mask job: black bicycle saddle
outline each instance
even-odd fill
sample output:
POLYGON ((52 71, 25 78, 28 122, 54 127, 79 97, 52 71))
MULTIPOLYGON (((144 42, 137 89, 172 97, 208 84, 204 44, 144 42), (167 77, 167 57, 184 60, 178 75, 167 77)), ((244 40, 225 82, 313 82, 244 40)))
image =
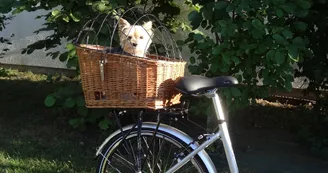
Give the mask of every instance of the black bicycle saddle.
POLYGON ((221 76, 210 78, 204 76, 196 75, 193 75, 189 76, 185 76, 178 79, 177 78, 176 85, 176 89, 183 93, 188 94, 194 94, 204 92, 212 89, 226 87, 230 87, 234 86, 238 84, 238 80, 234 77, 230 76, 221 76))

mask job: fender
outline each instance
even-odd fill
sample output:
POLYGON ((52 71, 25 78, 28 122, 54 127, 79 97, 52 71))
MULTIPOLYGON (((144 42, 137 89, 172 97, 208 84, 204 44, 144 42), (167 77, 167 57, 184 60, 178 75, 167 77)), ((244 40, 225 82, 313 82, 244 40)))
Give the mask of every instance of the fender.
MULTIPOLYGON (((186 143, 187 144, 191 143, 193 140, 192 138, 180 130, 173 127, 165 124, 161 124, 158 129, 159 130, 170 134, 175 137, 180 139, 186 143)), ((211 159, 205 150, 203 150, 198 153, 198 156, 203 160, 206 167, 209 171, 209 173, 216 173, 217 171, 211 159)), ((97 150, 96 155, 97 157, 101 151, 102 151, 104 147, 112 138, 122 132, 119 130, 121 129, 117 130, 108 137, 105 140, 100 146, 97 150)), ((156 129, 157 123, 151 122, 143 122, 142 124, 142 128, 145 128, 156 129)), ((125 131, 131 129, 133 126, 134 125, 129 125, 122 128, 124 132, 125 131)), ((192 149, 196 149, 199 145, 195 143, 190 145, 190 146, 192 149)))

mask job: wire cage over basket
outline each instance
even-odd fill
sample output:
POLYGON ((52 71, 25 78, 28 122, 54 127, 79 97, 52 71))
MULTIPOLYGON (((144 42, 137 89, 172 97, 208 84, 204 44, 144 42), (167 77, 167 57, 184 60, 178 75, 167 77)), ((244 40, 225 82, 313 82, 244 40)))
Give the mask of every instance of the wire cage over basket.
POLYGON ((174 81, 178 78, 184 75, 185 67, 186 62, 182 59, 180 50, 169 31, 154 15, 148 14, 140 8, 134 8, 126 10, 123 8, 118 8, 107 14, 101 14, 89 21, 84 25, 75 42, 79 63, 82 86, 87 107, 92 108, 140 108, 159 109, 179 103, 181 95, 174 87, 174 81), (149 24, 150 20, 152 30, 141 30, 145 23, 149 24), (133 50, 144 52, 144 56, 137 55, 130 51, 133 50), (121 19, 124 19, 125 24, 131 27, 124 27, 120 26, 121 19), (142 44, 150 46, 143 50, 142 44), (139 28, 130 29, 137 24, 139 28), (146 43, 143 37, 149 38, 146 43), (134 44, 141 45, 139 48, 134 44), (136 35, 138 38, 131 38, 136 35), (123 28, 125 33, 122 34, 123 28))

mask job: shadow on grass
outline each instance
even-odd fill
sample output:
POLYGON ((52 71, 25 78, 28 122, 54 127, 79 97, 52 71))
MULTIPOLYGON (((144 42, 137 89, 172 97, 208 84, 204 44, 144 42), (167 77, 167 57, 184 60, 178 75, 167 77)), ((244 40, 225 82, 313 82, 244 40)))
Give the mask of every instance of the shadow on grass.
POLYGON ((68 125, 68 120, 72 114, 62 115, 55 114, 53 110, 44 106, 44 100, 47 95, 52 92, 61 85, 69 83, 70 81, 51 83, 44 81, 14 80, 0 79, 0 165, 0 171, 5 170, 15 172, 94 172, 96 164, 95 156, 96 148, 100 143, 99 137, 104 133, 95 128, 90 130, 86 133, 79 132, 68 125))

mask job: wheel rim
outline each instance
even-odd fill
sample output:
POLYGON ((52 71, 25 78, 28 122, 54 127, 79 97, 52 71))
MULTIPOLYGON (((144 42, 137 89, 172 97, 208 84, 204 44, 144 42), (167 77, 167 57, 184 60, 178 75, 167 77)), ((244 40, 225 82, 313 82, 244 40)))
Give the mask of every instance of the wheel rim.
MULTIPOLYGON (((153 143, 151 146, 151 140, 153 137, 153 131, 149 130, 150 131, 143 130, 141 134, 141 140, 142 152, 141 163, 145 163, 143 167, 142 172, 157 173, 165 172, 166 171, 180 160, 190 152, 189 149, 186 149, 184 144, 176 139, 165 134, 160 132, 157 133, 153 143), (147 151, 149 151, 149 155, 146 157, 147 151)), ((123 137, 121 136, 111 143, 104 155, 101 155, 102 161, 100 167, 101 172, 106 173, 113 173, 120 172, 124 173, 133 172, 138 172, 136 168, 135 164, 138 158, 136 153, 137 149, 137 132, 135 131, 130 133, 126 139, 126 143, 119 145, 123 137)), ((182 166, 177 172, 186 172, 190 173, 197 172, 202 172, 200 164, 194 157, 189 162, 182 166)))

